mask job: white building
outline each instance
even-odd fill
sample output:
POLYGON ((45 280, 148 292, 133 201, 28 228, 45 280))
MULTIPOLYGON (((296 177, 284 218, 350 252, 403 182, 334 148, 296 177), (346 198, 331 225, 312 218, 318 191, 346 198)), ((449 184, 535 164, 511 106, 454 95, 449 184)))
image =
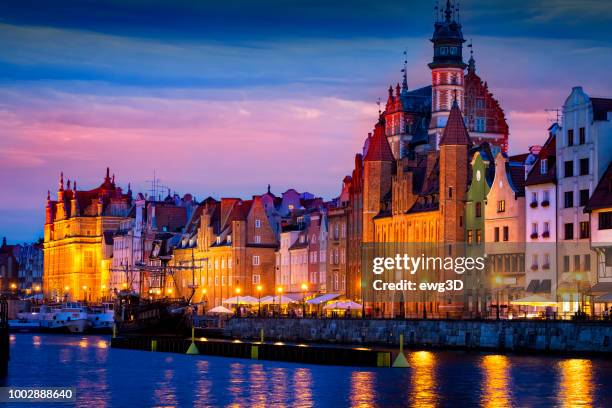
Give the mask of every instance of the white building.
POLYGON ((528 172, 525 187, 526 200, 525 205, 526 225, 525 232, 526 252, 525 256, 526 268, 526 296, 536 294, 550 301, 556 301, 557 271, 556 246, 557 231, 556 224, 556 149, 555 145, 556 133, 561 130, 556 124, 549 129, 551 134, 528 172))
POLYGON ((563 105, 563 134, 556 140, 557 172, 557 217, 557 228, 559 240, 558 252, 559 270, 559 290, 563 303, 562 312, 573 312, 586 305, 584 295, 597 280, 592 267, 595 260, 590 251, 590 240, 591 228, 588 214, 584 212, 584 208, 602 175, 610 162, 612 149, 612 99, 590 98, 581 87, 574 87, 563 105))

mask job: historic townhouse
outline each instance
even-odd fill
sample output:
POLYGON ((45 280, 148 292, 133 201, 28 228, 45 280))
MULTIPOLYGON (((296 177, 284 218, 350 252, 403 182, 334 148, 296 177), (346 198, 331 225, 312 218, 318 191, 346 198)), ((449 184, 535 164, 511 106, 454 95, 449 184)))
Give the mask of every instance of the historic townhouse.
POLYGON ((98 301, 106 295, 110 282, 110 268, 114 233, 122 222, 126 220, 132 204, 132 194, 129 188, 126 194, 116 184, 107 167, 106 175, 102 184, 96 189, 85 191, 77 189, 76 183, 71 184, 69 179, 65 187, 62 173, 56 200, 52 200, 49 193, 47 199, 44 239, 44 264, 43 289, 46 297, 54 299, 83 299, 98 301))
POLYGON ((175 277, 170 278, 167 289, 175 287, 185 294, 193 293, 193 299, 198 302, 207 301, 209 307, 221 305, 223 300, 240 294, 255 296, 274 293, 275 250, 278 246, 277 237, 261 196, 255 196, 250 200, 243 200, 235 198, 224 198, 219 201, 208 199, 201 204, 202 208, 194 212, 195 220, 190 221, 187 228, 194 229, 190 224, 197 223, 196 233, 186 235, 178 248, 174 249, 172 265, 176 267, 175 277))
POLYGON ((538 294, 548 301, 557 301, 557 270, 556 185, 556 133, 559 129, 557 125, 553 125, 550 129, 549 137, 540 151, 527 176, 525 184, 525 233, 526 251, 525 255, 526 271, 526 295, 538 294))
MULTIPOLYGON (((467 255, 474 258, 483 257, 485 253, 485 209, 486 201, 495 173, 495 167, 492 153, 489 144, 485 142, 483 144, 474 148, 470 152, 472 156, 471 165, 471 177, 468 191, 466 196, 465 217, 466 232, 465 239, 467 255)), ((485 270, 481 272, 469 271, 463 277, 466 287, 465 296, 466 312, 471 316, 482 316, 489 308, 491 282, 485 270)))
POLYGON ((508 158, 504 153, 498 153, 495 159, 495 175, 485 204, 485 246, 491 283, 495 298, 491 300, 496 306, 510 308, 510 302, 523 297, 525 285, 525 186, 525 176, 524 161, 527 157, 523 155, 508 158))
POLYGON ((557 227, 559 243, 559 289, 562 293, 562 312, 570 313, 581 309, 584 302, 587 311, 591 308, 583 296, 597 282, 594 265, 595 258, 590 248, 590 237, 591 227, 588 214, 584 209, 597 184, 610 162, 612 147, 612 99, 592 98, 585 93, 581 87, 574 87, 563 105, 563 134, 556 141, 558 202, 557 227))

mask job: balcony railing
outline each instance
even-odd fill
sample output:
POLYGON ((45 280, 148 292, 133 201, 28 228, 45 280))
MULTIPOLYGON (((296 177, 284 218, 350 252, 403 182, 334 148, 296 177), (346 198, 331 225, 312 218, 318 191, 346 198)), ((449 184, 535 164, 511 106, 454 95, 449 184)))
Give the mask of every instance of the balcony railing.
POLYGON ((550 237, 550 233, 549 231, 545 231, 542 233, 542 237, 545 238, 546 238, 550 237))
POLYGON ((531 239, 537 239, 538 237, 538 233, 536 232, 534 232, 530 235, 531 239))
POLYGON ((532 208, 536 208, 538 206, 538 202, 537 201, 533 201, 530 203, 530 207, 532 208))
POLYGON ((549 200, 543 200, 541 203, 542 207, 548 207, 550 204, 549 200))

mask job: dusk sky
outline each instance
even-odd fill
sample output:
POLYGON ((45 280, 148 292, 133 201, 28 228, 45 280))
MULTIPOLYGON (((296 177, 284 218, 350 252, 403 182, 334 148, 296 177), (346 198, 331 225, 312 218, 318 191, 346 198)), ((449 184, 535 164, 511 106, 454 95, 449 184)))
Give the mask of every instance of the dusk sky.
MULTIPOLYGON (((338 195, 343 175, 351 173, 354 157, 377 118, 376 98, 385 100, 387 86, 400 80, 404 48, 407 52, 409 88, 429 85, 434 1, 240 1, 21 0, 1 2, 0 13, 0 186, 4 194, 0 203, 0 234, 13 243, 42 237, 47 189, 55 196, 60 172, 86 190, 100 185, 107 165, 123 188, 131 181, 133 191, 144 191, 155 170, 162 183, 181 195, 189 191, 198 198, 229 196, 248 197, 265 192, 268 182, 276 194, 292 187, 328 198, 338 195)), ((477 69, 505 110, 510 127, 510 153, 522 153, 530 144, 543 143, 552 115, 544 109, 561 107, 572 86, 581 85, 589 95, 612 97, 612 2, 587 0, 510 1, 466 0, 460 3, 464 37, 473 40, 477 69)))

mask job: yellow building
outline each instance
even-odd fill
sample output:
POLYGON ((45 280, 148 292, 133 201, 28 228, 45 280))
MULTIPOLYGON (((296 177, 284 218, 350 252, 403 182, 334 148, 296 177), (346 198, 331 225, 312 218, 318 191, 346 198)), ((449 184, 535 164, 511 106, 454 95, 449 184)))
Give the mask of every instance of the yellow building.
POLYGON ((63 172, 60 178, 57 200, 52 200, 48 192, 46 211, 46 219, 44 231, 44 259, 43 290, 46 298, 57 300, 79 300, 98 301, 102 299, 109 284, 109 273, 113 242, 112 235, 117 229, 121 221, 125 220, 129 212, 132 200, 129 186, 126 195, 116 186, 108 168, 103 182, 98 188, 87 191, 77 191, 76 181, 71 185, 69 179, 64 189, 63 172))

